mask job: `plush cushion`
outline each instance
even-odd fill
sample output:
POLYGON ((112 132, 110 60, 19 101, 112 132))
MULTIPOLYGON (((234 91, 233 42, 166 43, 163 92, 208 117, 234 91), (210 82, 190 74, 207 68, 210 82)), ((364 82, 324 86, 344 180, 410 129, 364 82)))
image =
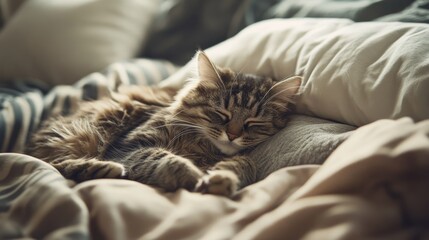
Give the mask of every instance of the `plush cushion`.
POLYGON ((345 140, 354 132, 355 127, 318 118, 311 117, 303 115, 291 115, 287 126, 281 131, 266 141, 259 145, 251 152, 250 157, 258 164, 258 179, 263 179, 271 173, 281 168, 291 166, 313 164, 323 164, 330 154, 345 140))
MULTIPOLYGON (((297 99, 297 112, 311 115, 359 126, 384 118, 396 119, 405 116, 409 116, 417 121, 429 118, 429 41, 429 25, 416 23, 392 23, 370 22, 356 23, 343 19, 296 19, 286 20, 277 19, 260 22, 249 27, 232 38, 205 51, 215 64, 232 68, 233 70, 270 76, 280 80, 294 74, 303 75, 302 93, 297 99)), ((163 84, 178 87, 182 86, 192 67, 191 64, 166 80, 163 84)))
POLYGON ((133 57, 139 50, 144 42, 145 37, 159 4, 157 0, 63 0, 59 1, 43 0, 32 0, 24 3, 5 27, 0 34, 0 80, 19 78, 34 78, 53 85, 73 83, 91 72, 97 71, 116 61, 133 57))

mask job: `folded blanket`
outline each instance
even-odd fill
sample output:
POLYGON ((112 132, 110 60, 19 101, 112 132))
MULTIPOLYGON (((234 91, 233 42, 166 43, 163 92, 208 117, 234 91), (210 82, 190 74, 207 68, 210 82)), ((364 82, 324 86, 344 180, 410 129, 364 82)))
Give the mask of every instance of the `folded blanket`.
POLYGON ((356 130, 328 159, 323 165, 308 165, 283 168, 270 175, 265 179, 242 190, 232 199, 180 190, 171 194, 136 182, 124 180, 94 180, 79 184, 70 189, 58 173, 49 165, 30 157, 14 154, 0 154, 0 238, 20 238, 28 237, 50 239, 92 238, 99 239, 310 239, 423 239, 428 237, 429 208, 427 204, 429 197, 426 184, 429 180, 429 120, 414 124, 410 118, 397 120, 381 120, 356 130))

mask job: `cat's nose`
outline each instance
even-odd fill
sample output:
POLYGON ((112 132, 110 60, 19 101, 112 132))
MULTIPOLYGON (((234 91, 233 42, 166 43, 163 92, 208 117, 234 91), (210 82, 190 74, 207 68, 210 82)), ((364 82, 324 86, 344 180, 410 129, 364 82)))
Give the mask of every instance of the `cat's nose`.
POLYGON ((232 141, 238 138, 240 136, 227 132, 226 133, 227 135, 229 140, 232 141))

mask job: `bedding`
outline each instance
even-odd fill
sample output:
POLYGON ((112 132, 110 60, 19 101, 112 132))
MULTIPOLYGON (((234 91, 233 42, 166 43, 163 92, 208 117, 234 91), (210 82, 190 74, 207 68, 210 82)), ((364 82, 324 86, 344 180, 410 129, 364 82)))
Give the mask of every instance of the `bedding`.
POLYGON ((142 49, 139 56, 166 59, 180 65, 186 64, 194 54, 196 48, 204 49, 212 46, 235 35, 244 28, 259 21, 276 18, 337 18, 350 19, 356 22, 369 21, 394 22, 412 22, 429 23, 429 0, 423 0, 309 0, 305 1, 295 0, 237 0, 233 1, 225 0, 208 1, 188 0, 162 0, 162 6, 157 13, 152 32, 148 37, 148 47, 142 49), (218 14, 222 14, 222 18, 218 18, 218 14))
POLYGON ((167 61, 160 60, 140 59, 135 59, 122 62, 118 62, 109 66, 101 72, 95 72, 85 77, 77 83, 73 85, 59 85, 54 88, 50 89, 45 85, 35 85, 33 81, 18 81, 3 83, 0 82, 0 152, 23 152, 25 144, 29 138, 29 136, 37 127, 41 121, 52 115, 59 114, 67 114, 72 112, 76 109, 78 101, 85 100, 85 101, 109 97, 112 93, 116 92, 119 86, 124 85, 153 85, 158 83, 170 75, 177 70, 176 66, 167 61))
POLYGON ((257 146, 257 148, 251 152, 250 157, 256 163, 258 171, 257 178, 259 180, 263 179, 271 173, 283 167, 308 164, 322 164, 335 149, 355 131, 356 127, 345 124, 338 123, 318 118, 295 114, 290 116, 290 120, 285 128, 273 137, 257 146))
MULTIPOLYGON (((136 84, 157 84, 181 88, 193 70, 191 62, 182 68, 163 60, 139 59, 115 63, 101 71, 92 69, 81 74, 91 73, 72 85, 59 75, 27 81, 15 81, 17 76, 0 81, 0 188, 0 239, 21 238, 50 239, 320 239, 429 239, 427 227, 429 216, 427 185, 429 178, 429 131, 428 108, 429 52, 427 24, 366 22, 358 23, 345 19, 275 19, 254 24, 230 39, 205 51, 217 64, 230 67, 237 71, 255 73, 281 79, 293 74, 302 74, 305 82, 297 102, 297 113, 292 115, 287 127, 271 139, 257 147, 251 154, 251 158, 258 163, 258 182, 243 189, 232 199, 180 190, 176 192, 168 192, 132 181, 113 179, 94 180, 79 184, 66 180, 51 165, 21 153, 29 135, 45 118, 53 114, 74 112, 77 102, 108 97, 121 85, 136 84)), ((51 64, 37 70, 55 73, 61 71, 51 64)), ((249 12, 243 7, 233 18, 248 17, 249 12)), ((17 20, 10 18, 4 32, 17 20)), ((161 42, 154 41, 148 47, 162 46, 161 42)), ((133 0, 114 4, 133 4, 133 0)), ((161 5, 161 9, 168 9, 168 5, 161 5)), ((253 5, 262 1, 250 1, 253 5)), ((88 2, 83 0, 72 4, 88 2)), ((36 0, 32 4, 44 2, 36 0)))
POLYGON ((415 123, 409 117, 397 120, 380 120, 359 129, 329 156, 324 165, 306 165, 282 168, 261 181, 242 190, 232 199, 189 192, 185 190, 169 193, 129 180, 95 180, 76 185, 70 184, 50 165, 28 156, 10 153, 0 155, 0 230, 0 238, 73 239, 173 239, 366 239, 426 239, 429 235, 427 227, 429 216, 427 185, 429 166, 429 120, 415 123))
POLYGON ((53 86, 61 84, 72 84, 88 74, 101 70, 111 63, 135 57, 139 50, 144 47, 146 36, 149 32, 153 17, 159 6, 159 0, 127 0, 123 1, 111 0, 64 0, 60 2, 47 0, 32 0, 25 2, 3 28, 0 35, 0 81, 23 79, 30 79, 49 84, 53 86))
MULTIPOLYGON (((276 19, 259 22, 247 28, 234 37, 206 50, 207 55, 219 66, 227 66, 234 70, 270 76, 280 80, 293 75, 303 76, 302 92, 296 100, 298 113, 315 116, 355 126, 362 126, 379 119, 395 119, 410 115, 416 122, 429 118, 429 95, 427 90, 429 86, 429 30, 428 24, 412 23, 392 23, 370 22, 355 23, 345 19, 276 19)), ((191 63, 162 83, 163 86, 182 87, 193 68, 191 63)))
POLYGON ((350 19, 356 22, 369 21, 392 21, 429 23, 429 8, 427 0, 394 0, 396 1, 386 0, 368 1, 362 0, 344 0, 340 1, 334 0, 312 0, 306 1, 274 0, 272 4, 267 4, 257 0, 252 0, 249 9, 249 15, 256 16, 253 22, 271 18, 345 18, 350 19))

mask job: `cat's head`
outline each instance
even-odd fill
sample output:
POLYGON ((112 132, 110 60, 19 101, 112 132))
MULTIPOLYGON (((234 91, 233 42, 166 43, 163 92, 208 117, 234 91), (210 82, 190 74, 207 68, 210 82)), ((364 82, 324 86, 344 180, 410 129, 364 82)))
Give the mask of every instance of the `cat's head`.
POLYGON ((293 77, 277 82, 270 78, 257 76, 248 74, 236 73, 230 70, 217 67, 212 63, 204 52, 198 52, 196 56, 198 77, 197 81, 179 98, 175 114, 176 118, 185 123, 194 125, 196 129, 212 142, 221 152, 227 155, 232 155, 244 149, 257 145, 276 133, 285 126, 287 121, 288 107, 292 99, 296 95, 301 84, 301 77, 293 77))

